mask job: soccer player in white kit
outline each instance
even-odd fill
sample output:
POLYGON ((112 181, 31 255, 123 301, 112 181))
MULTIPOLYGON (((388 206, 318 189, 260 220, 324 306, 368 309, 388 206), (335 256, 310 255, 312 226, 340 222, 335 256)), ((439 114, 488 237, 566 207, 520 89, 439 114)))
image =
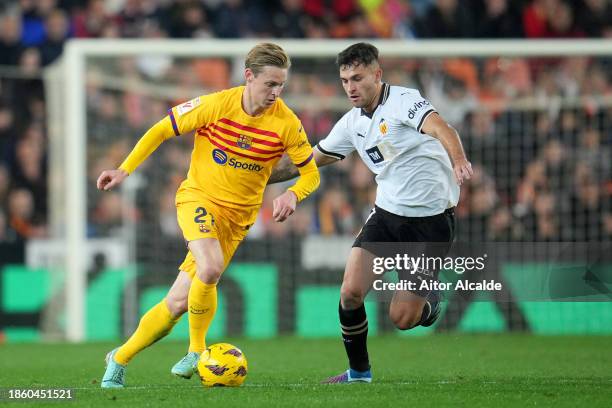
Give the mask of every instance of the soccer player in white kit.
MULTIPOLYGON (((349 362, 349 370, 323 381, 327 383, 371 382, 372 378, 366 343, 368 328, 364 299, 371 288, 375 276, 369 267, 375 255, 367 244, 405 242, 440 243, 444 253, 436 252, 437 257, 446 255, 454 238, 455 223, 453 209, 459 200, 459 185, 472 175, 471 163, 466 158, 458 133, 435 110, 431 103, 422 97, 418 90, 382 83, 382 70, 379 64, 377 48, 367 43, 356 43, 338 54, 337 62, 343 87, 353 107, 335 125, 330 134, 315 147, 314 156, 317 166, 324 166, 343 159, 355 149, 364 162, 376 176, 377 190, 375 206, 355 241, 347 261, 340 294, 339 316, 343 339, 349 362)), ((397 328, 404 330, 433 324, 439 315, 439 297, 436 291, 415 291, 395 291, 389 310, 389 316, 397 328)), ((284 158, 273 171, 269 183, 284 181, 299 175, 297 168, 284 158)), ((434 274, 437 280, 437 271, 416 271, 434 274)))

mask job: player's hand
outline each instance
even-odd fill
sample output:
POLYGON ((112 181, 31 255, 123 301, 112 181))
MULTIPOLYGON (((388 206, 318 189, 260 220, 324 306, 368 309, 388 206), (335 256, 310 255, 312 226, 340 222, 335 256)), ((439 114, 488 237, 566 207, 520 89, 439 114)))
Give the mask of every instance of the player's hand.
POLYGON ((462 184, 464 180, 469 180, 473 174, 471 163, 465 159, 460 159, 455 161, 454 166, 454 171, 458 185, 462 184))
POLYGON ((297 203, 297 198, 296 194, 292 191, 289 190, 277 197, 273 202, 273 217, 276 222, 282 222, 286 220, 290 215, 294 213, 297 203))
POLYGON ((97 180, 97 188, 100 190, 107 191, 111 189, 122 182, 126 178, 130 175, 123 170, 119 169, 114 170, 107 170, 103 171, 97 180))

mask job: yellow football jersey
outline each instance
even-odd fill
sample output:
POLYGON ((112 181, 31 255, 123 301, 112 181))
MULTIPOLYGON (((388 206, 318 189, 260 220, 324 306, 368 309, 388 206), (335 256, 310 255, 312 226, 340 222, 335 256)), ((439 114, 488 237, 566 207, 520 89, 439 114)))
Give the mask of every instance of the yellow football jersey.
POLYGON ((176 136, 195 130, 195 139, 188 176, 177 192, 177 202, 202 196, 220 206, 239 209, 254 213, 253 221, 262 202, 264 189, 274 166, 285 152, 298 167, 304 166, 312 160, 312 149, 298 117, 279 99, 259 116, 251 116, 244 112, 241 104, 244 85, 212 94, 201 96, 172 108, 168 112, 176 136))

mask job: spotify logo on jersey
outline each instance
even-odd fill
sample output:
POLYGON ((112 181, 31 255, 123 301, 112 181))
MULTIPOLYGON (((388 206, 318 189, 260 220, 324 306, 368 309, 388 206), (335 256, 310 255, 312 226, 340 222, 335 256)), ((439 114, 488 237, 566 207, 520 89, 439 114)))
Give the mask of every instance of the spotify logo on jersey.
POLYGON ((217 164, 222 165, 229 164, 229 166, 236 169, 240 169, 249 171, 258 172, 262 170, 263 166, 255 163, 243 162, 238 160, 234 158, 231 158, 228 163, 228 158, 227 154, 223 151, 219 149, 214 149, 212 152, 213 159, 217 164))
POLYGON ((212 152, 212 156, 214 161, 218 164, 223 165, 227 162, 228 157, 226 153, 223 151, 219 149, 214 149, 212 152))

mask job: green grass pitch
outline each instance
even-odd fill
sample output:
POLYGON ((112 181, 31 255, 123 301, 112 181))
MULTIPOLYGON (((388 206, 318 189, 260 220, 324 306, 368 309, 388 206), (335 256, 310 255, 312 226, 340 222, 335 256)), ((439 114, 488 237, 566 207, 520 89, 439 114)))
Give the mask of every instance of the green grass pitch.
MULTIPOLYGON (((249 372, 245 385, 239 388, 202 388, 196 378, 186 380, 173 377, 169 372, 171 366, 182 357, 186 343, 162 342, 146 350, 134 359, 127 372, 127 388, 122 390, 101 390, 99 382, 104 370, 103 357, 112 344, 93 343, 76 345, 64 344, 6 344, 0 346, 0 388, 28 387, 32 388, 67 387, 75 390, 75 402, 57 403, 51 406, 124 407, 154 406, 201 407, 316 406, 369 407, 388 406, 403 407, 450 406, 487 407, 522 406, 587 407, 612 406, 612 338, 603 336, 581 337, 541 337, 525 335, 459 335, 450 334, 419 337, 385 336, 370 338, 369 345, 375 383, 370 384, 320 385, 319 381, 327 376, 341 372, 346 366, 342 343, 335 339, 301 339, 290 337, 265 340, 224 339, 242 348, 248 358, 249 372)), ((40 402, 9 404, 3 399, 0 406, 41 406, 40 402)))

